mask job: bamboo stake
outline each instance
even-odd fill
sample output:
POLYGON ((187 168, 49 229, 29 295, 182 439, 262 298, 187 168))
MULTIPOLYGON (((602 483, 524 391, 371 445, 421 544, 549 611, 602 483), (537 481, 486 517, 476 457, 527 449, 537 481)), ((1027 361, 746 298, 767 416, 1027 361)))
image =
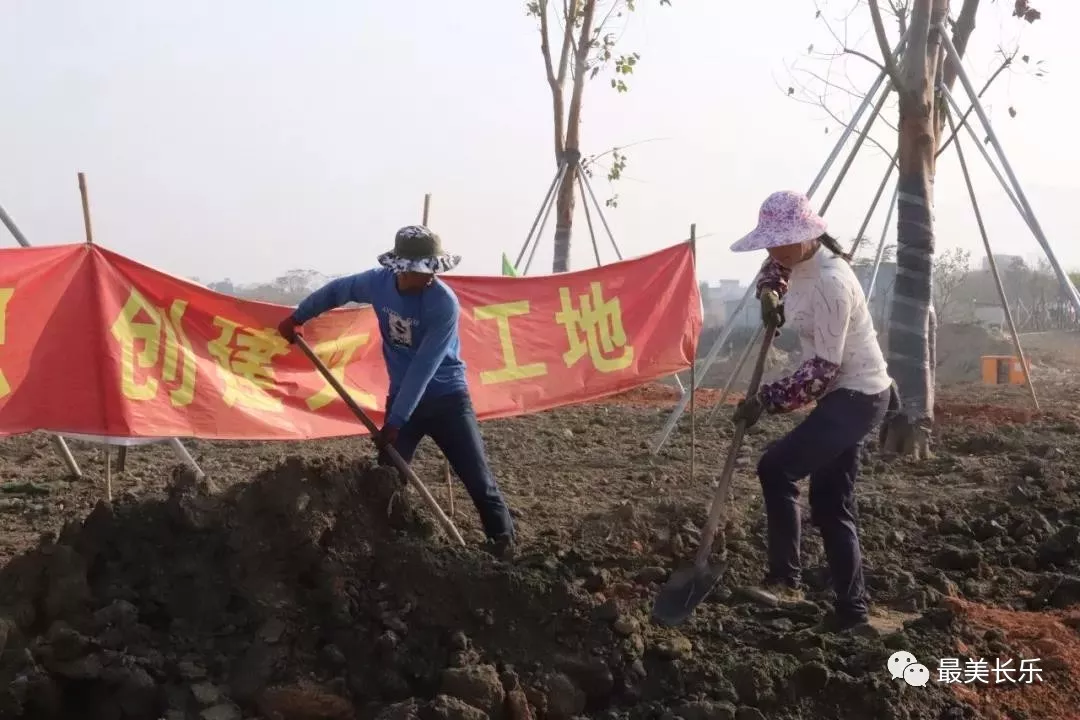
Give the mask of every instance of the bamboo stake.
MULTIPOLYGON (((88 195, 88 188, 85 173, 79 171, 78 176, 86 239, 87 244, 93 244, 93 237, 88 195)), ((127 446, 121 446, 117 452, 117 473, 124 473, 126 468, 127 446)), ((107 493, 110 503, 112 494, 111 489, 111 450, 106 445, 106 454, 109 461, 107 468, 107 493)))
POLYGON ((78 180, 81 198, 85 232, 86 244, 93 244, 93 236, 90 215, 87 186, 84 172, 78 172, 78 180))
MULTIPOLYGON (((93 243, 93 237, 88 197, 88 192, 85 173, 79 171, 77 175, 80 193, 85 235, 85 241, 88 245, 93 243)), ((105 488, 107 501, 111 503, 112 499, 112 457, 111 448, 107 443, 103 449, 105 460, 105 488)))
POLYGON ((108 502, 112 503, 112 455, 109 447, 107 445, 105 448, 106 472, 106 478, 105 482, 106 496, 108 502))
MULTIPOLYGON (((691 359, 690 392, 690 399, 689 403, 690 411, 691 442, 690 457, 690 481, 692 485, 695 479, 696 449, 696 392, 697 380, 696 376, 697 342, 695 341, 691 359)), ((695 283, 697 282, 696 265, 696 223, 690 226, 690 244, 694 271, 695 283)))

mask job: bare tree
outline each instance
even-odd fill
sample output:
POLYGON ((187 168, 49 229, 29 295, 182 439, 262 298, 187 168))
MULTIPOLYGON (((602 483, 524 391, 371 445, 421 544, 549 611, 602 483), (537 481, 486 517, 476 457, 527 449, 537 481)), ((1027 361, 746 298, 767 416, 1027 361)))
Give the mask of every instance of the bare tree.
POLYGON ((1062 318, 1055 318, 1055 313, 1067 313, 1068 300, 1049 263, 1045 258, 1039 259, 1033 268, 1021 258, 1016 257, 1002 271, 1003 283, 1010 301, 1013 305, 1017 324, 1023 331, 1039 331, 1067 325, 1062 318))
POLYGON ((971 251, 959 248, 953 248, 938 256, 934 262, 933 277, 933 304, 936 317, 943 322, 948 322, 951 316, 950 312, 955 293, 965 282, 971 272, 971 251))
MULTIPOLYGON (((933 190, 937 158, 951 141, 943 138, 948 108, 937 87, 952 88, 958 76, 957 65, 947 60, 939 27, 943 22, 950 30, 952 43, 962 57, 966 52, 981 0, 962 0, 957 17, 950 16, 950 0, 887 0, 889 14, 900 33, 908 35, 899 59, 892 50, 899 38, 891 38, 878 0, 860 0, 840 19, 846 30, 838 32, 827 19, 825 23, 838 48, 827 56, 828 70, 810 74, 810 82, 795 80, 787 87, 787 95, 823 108, 832 123, 848 123, 835 108, 837 95, 845 95, 850 105, 862 100, 862 91, 848 79, 839 78, 835 67, 844 58, 859 58, 886 72, 890 89, 895 92, 895 125, 889 125, 890 107, 883 111, 882 120, 897 134, 894 142, 868 137, 867 141, 894 160, 898 171, 897 240, 897 270, 887 331, 890 373, 897 383, 903 402, 903 411, 891 421, 884 434, 886 450, 918 457, 929 457, 929 441, 933 422, 936 319, 933 306, 933 274, 935 242, 933 218, 933 190), (858 42, 845 28, 852 18, 864 18, 863 9, 869 9, 870 25, 876 52, 857 49, 858 42), (815 95, 805 89, 815 83, 821 89, 815 95), (887 149, 895 142, 895 152, 887 149)), ((1014 47, 1010 52, 1000 47, 1001 62, 978 94, 984 94, 996 78, 1018 59, 1040 78, 1046 71, 1014 47)), ((1031 23, 1041 16, 1023 0, 1014 0, 1013 15, 1031 23)), ((823 19, 822 7, 816 6, 818 19, 823 19)), ((958 123, 967 122, 967 112, 958 123)))
MULTIPOLYGON (((879 72, 886 68, 869 54, 877 52, 876 48, 859 49, 859 45, 871 40, 876 44, 872 27, 866 28, 867 0, 810 0, 815 10, 815 19, 825 30, 833 46, 832 50, 822 50, 813 43, 788 65, 787 84, 778 84, 785 95, 796 101, 813 107, 821 112, 826 135, 834 128, 847 126, 852 113, 865 97, 866 78, 851 63, 879 72), (831 15, 827 12, 843 1, 849 4, 831 15)), ((1044 62, 1020 51, 1018 39, 1003 38, 995 51, 996 65, 977 94, 983 99, 999 77, 1007 72, 1037 78, 1045 77, 1048 71, 1044 62)), ((891 95, 875 125, 887 129, 888 135, 872 131, 865 141, 883 157, 892 157, 898 125, 891 119, 897 114, 898 106, 895 95, 891 95)), ((889 12, 902 32, 906 30, 913 0, 888 0, 889 12)), ((1024 3, 1023 18, 1031 22, 1042 16, 1024 3)), ((974 112, 970 109, 964 113, 959 124, 960 130, 974 112)), ((1017 109, 1011 103, 1005 108, 1011 118, 1017 115, 1017 109)), ((952 141, 951 137, 937 149, 940 155, 952 141)))
MULTIPOLYGON (((528 14, 538 19, 546 77, 552 97, 554 148, 557 167, 568 162, 568 167, 557 190, 553 272, 566 272, 569 268, 569 258, 575 203, 575 185, 578 181, 578 161, 581 157, 580 131, 585 84, 606 69, 613 70, 610 86, 619 93, 628 91, 627 79, 641 57, 636 52, 618 53, 616 48, 622 28, 618 26, 635 8, 635 0, 555 0, 533 0, 527 3, 528 14), (558 43, 557 53, 553 51, 553 37, 558 43), (570 83, 569 101, 566 96, 568 79, 570 83)), ((619 180, 626 166, 626 156, 622 148, 615 148, 589 159, 585 167, 600 163, 600 157, 611 156, 607 174, 609 181, 619 180)), ((660 4, 670 6, 670 0, 658 0, 660 4)), ((612 207, 618 200, 614 198, 607 202, 612 207)))

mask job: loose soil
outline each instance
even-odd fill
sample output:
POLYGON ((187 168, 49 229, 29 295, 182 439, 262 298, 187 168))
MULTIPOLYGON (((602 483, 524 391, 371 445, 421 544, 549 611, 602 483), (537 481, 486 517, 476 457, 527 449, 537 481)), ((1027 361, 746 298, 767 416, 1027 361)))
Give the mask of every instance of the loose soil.
MULTIPOLYGON (((1071 718, 1080 704, 1080 460, 1079 383, 1061 362, 1053 386, 1041 392, 1042 412, 1033 413, 1024 388, 965 387, 940 393, 934 459, 918 465, 865 452, 858 507, 869 583, 878 616, 895 628, 875 638, 834 635, 816 629, 832 598, 820 540, 808 522, 802 545, 809 602, 790 607, 763 608, 741 592, 763 572, 763 510, 753 464, 763 448, 799 418, 767 418, 750 431, 740 454, 729 522, 716 558, 727 567, 720 585, 684 626, 674 631, 649 623, 651 602, 671 571, 690 562, 731 431, 727 410, 696 416, 696 478, 689 478, 690 422, 684 419, 656 456, 648 448, 676 400, 674 391, 655 385, 605 402, 482 425, 493 466, 517 518, 521 543, 513 563, 482 553, 475 511, 457 480, 447 486, 438 452, 425 441, 415 468, 468 539, 469 548, 450 546, 415 492, 402 486, 393 471, 372 466, 368 439, 299 443, 186 443, 213 483, 195 483, 162 445, 131 449, 125 474, 113 476, 113 503, 104 502, 102 450, 71 443, 86 478, 69 480, 45 435, 35 434, 0 443, 0 719, 177 720, 400 718, 727 718, 733 720, 835 718, 1071 718), (1032 684, 939 683, 939 660, 1039 659, 1041 682, 1032 684), (913 653, 932 674, 926 688, 909 687, 886 671, 887 658, 899 648, 913 653)), ((711 412, 717 394, 702 391, 696 399, 711 412)))

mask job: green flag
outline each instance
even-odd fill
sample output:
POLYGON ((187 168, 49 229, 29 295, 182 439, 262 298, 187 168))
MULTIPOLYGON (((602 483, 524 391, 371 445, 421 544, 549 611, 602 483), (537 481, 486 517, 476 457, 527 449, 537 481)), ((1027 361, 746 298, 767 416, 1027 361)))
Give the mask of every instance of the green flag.
POLYGON ((510 262, 505 252, 502 255, 502 275, 513 277, 519 276, 514 267, 510 262))

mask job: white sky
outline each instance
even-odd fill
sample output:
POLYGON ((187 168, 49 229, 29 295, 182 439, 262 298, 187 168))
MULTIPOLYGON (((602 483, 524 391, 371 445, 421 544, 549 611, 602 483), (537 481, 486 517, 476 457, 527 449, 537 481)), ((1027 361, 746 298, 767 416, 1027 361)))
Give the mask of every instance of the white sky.
MULTIPOLYGON (((251 283, 299 267, 335 274, 368 268, 401 225, 419 221, 424 193, 433 193, 431 224, 464 259, 459 273, 498 274, 501 250, 515 259, 554 172, 550 104, 534 23, 515 0, 357 2, 353 0, 152 3, 145 0, 6 0, 0 7, 0 201, 34 244, 78 243, 83 237, 76 172, 87 172, 96 240, 109 248, 178 275, 251 283)), ((625 30, 620 47, 642 53, 630 94, 617 95, 602 76, 587 88, 583 140, 585 153, 657 138, 629 150, 628 178, 619 185, 620 207, 607 215, 625 257, 645 253, 686 238, 690 222, 698 223, 701 278, 750 277, 761 258, 733 255, 726 247, 754 224, 759 203, 773 189, 806 190, 840 131, 822 111, 785 97, 790 65, 812 43, 821 51, 834 45, 809 0, 760 0, 742 3, 678 0, 669 8, 638 0, 640 10, 625 30)), ((1002 143, 1059 258, 1067 269, 1080 267, 1080 248, 1075 241, 1079 157, 1070 80, 1080 68, 1072 30, 1080 24, 1080 5, 1062 0, 1040 1, 1044 19, 1031 26, 1009 17, 1008 0, 984 0, 967 67, 979 86, 992 69, 994 45, 1022 37, 1024 51, 1047 62, 1048 77, 1003 76, 987 97, 1002 143)), ((1040 249, 970 143, 966 147, 996 252, 1037 257, 1040 249)), ((937 186, 938 246, 982 249, 953 151, 942 157, 937 186)), ((847 241, 854 236, 887 164, 879 150, 861 155, 828 215, 834 232, 847 241)), ((593 264, 583 217, 578 216, 573 268, 593 264)), ((876 55, 864 8, 848 25, 860 48, 876 55)), ((550 271, 553 222, 546 233, 531 273, 550 271)), ((865 88, 877 71, 855 58, 846 66, 865 88)), ((868 231, 876 242, 885 216, 881 207, 868 231)), ((896 141, 883 126, 876 135, 891 149, 896 141)), ((599 177, 593 185, 603 199, 610 191, 599 177)), ((615 259, 609 244, 600 249, 605 262, 615 259)))

